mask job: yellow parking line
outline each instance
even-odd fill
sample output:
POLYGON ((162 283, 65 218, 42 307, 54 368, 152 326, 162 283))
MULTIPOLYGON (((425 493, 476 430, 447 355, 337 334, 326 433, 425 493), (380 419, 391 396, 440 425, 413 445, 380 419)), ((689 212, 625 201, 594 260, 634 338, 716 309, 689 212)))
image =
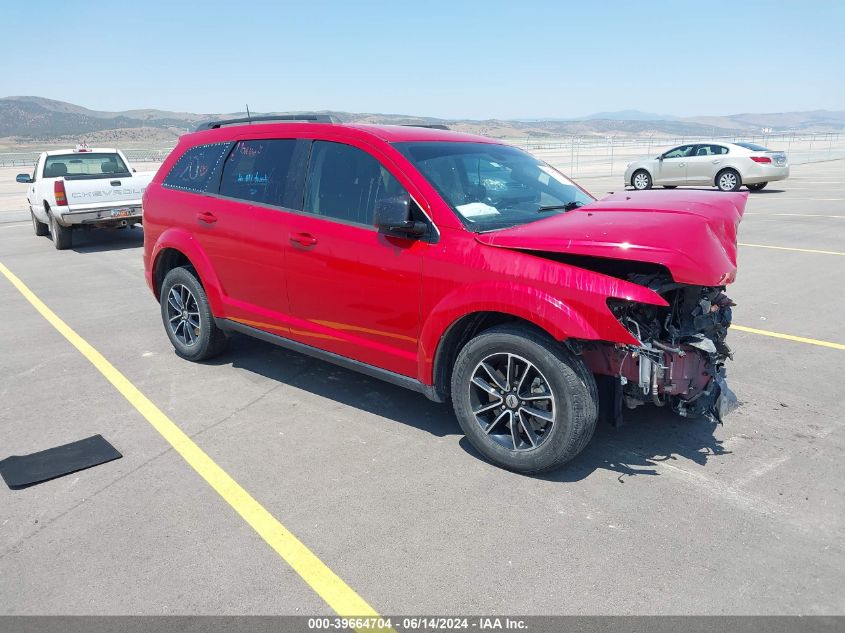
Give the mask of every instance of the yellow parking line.
POLYGON ((53 312, 16 276, 0 262, 0 271, 44 318, 78 350, 107 379, 186 461, 303 579, 338 615, 346 617, 356 616, 377 617, 375 610, 289 531, 212 459, 102 355, 53 312))
POLYGON ((729 327, 733 330, 772 337, 787 340, 841 350, 845 350, 845 344, 836 343, 809 338, 780 333, 733 324, 729 327))
POLYGON ((810 253, 843 256, 845 256, 845 252, 829 251, 825 250, 807 249, 769 245, 765 245, 746 243, 738 243, 739 246, 770 249, 789 251, 810 253))

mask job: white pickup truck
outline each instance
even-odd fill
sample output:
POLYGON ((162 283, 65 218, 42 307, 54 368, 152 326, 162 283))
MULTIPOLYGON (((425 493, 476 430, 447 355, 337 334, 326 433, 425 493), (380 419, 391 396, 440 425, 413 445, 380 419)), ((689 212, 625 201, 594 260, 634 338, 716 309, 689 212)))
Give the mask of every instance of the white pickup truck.
POLYGON ((39 157, 33 174, 18 174, 16 181, 30 185, 27 196, 35 234, 41 236, 51 232, 55 248, 66 249, 72 245, 73 230, 81 228, 108 227, 129 227, 142 221, 141 201, 143 192, 154 176, 154 172, 135 173, 121 151, 114 149, 78 147, 74 150, 60 150, 44 152, 39 157))

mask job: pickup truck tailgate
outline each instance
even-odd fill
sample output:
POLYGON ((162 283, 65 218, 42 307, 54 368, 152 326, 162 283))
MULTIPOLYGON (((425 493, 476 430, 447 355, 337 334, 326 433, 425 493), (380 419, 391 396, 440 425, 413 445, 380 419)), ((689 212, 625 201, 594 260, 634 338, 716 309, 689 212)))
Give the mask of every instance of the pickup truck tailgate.
POLYGON ((152 172, 148 173, 139 173, 129 177, 123 177, 88 179, 80 179, 66 178, 64 183, 69 209, 71 211, 87 208, 109 207, 125 203, 139 206, 144 191, 153 176, 152 172))

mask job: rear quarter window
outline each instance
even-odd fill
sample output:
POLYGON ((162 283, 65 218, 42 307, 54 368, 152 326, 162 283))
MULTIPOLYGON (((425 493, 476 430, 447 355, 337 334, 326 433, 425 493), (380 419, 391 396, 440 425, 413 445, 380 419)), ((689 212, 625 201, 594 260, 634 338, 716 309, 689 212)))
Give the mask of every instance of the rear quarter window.
POLYGON ((217 181, 214 174, 219 174, 218 169, 232 144, 225 142, 195 146, 189 149, 179 158, 163 181, 164 186, 177 189, 203 193, 215 190, 217 181))

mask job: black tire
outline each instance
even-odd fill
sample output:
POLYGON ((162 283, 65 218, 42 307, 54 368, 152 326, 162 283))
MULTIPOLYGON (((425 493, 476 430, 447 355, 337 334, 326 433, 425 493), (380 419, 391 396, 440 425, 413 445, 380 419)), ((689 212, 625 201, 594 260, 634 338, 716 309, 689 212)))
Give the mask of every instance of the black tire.
POLYGON ((646 190, 652 188, 653 183, 650 173, 643 169, 639 169, 632 174, 631 181, 631 185, 638 190, 646 190))
POLYGON ((662 185, 662 188, 665 189, 674 189, 678 187, 675 185, 662 185))
POLYGON ((51 233, 54 246, 57 250, 64 250, 70 248, 72 245, 72 228, 63 226, 58 223, 54 215, 50 212, 49 216, 50 222, 50 233, 51 233))
POLYGON ((729 168, 721 171, 716 175, 715 182, 716 187, 725 192, 738 191, 742 185, 741 175, 734 169, 729 168))
POLYGON ((31 210, 31 218, 35 235, 40 237, 41 236, 45 236, 49 234, 49 228, 47 224, 39 221, 31 210))
POLYGON ((177 354, 187 360, 200 361, 211 358, 221 353, 225 347, 227 340, 224 332, 216 326, 205 291, 193 268, 179 267, 169 271, 163 281, 160 293, 160 306, 163 323, 166 332, 177 354), (176 307, 168 301, 173 290, 181 294, 183 288, 190 292, 195 303, 186 300, 180 321, 171 327, 173 315, 170 311, 176 307), (192 321, 199 326, 195 328, 185 313, 196 314, 196 320, 192 321))
POLYGON ((763 189, 767 186, 768 182, 762 182, 764 183, 760 183, 750 184, 746 185, 749 191, 759 191, 763 189))
MULTIPOLYGON (((573 459, 587 444, 593 435, 597 421, 598 393, 594 377, 579 358, 571 354, 559 343, 544 333, 526 326, 505 324, 486 330, 468 342, 459 353, 453 370, 451 389, 453 405, 459 424, 473 446, 494 464, 517 472, 532 474, 555 469, 573 459), (473 393, 488 394, 472 381, 483 361, 507 355, 516 359, 513 380, 519 373, 519 362, 526 361, 534 366, 533 385, 539 381, 547 387, 551 395, 544 411, 553 420, 546 429, 537 429, 531 420, 527 421, 537 442, 516 449, 516 439, 511 428, 514 419, 519 419, 517 435, 527 438, 527 429, 519 427, 526 423, 522 415, 524 402, 519 406, 519 389, 502 395, 516 394, 517 403, 505 406, 508 397, 487 396, 490 400, 475 406, 473 393), (483 414, 496 419, 506 414, 507 407, 518 407, 518 415, 511 413, 509 422, 488 424, 486 433, 483 420, 472 410, 486 408, 494 397, 499 398, 502 414, 495 410, 483 414), (495 425, 498 433, 489 431, 495 425), (506 447, 507 438, 513 442, 506 447)), ((498 373, 499 379, 505 379, 504 373, 498 373)))

